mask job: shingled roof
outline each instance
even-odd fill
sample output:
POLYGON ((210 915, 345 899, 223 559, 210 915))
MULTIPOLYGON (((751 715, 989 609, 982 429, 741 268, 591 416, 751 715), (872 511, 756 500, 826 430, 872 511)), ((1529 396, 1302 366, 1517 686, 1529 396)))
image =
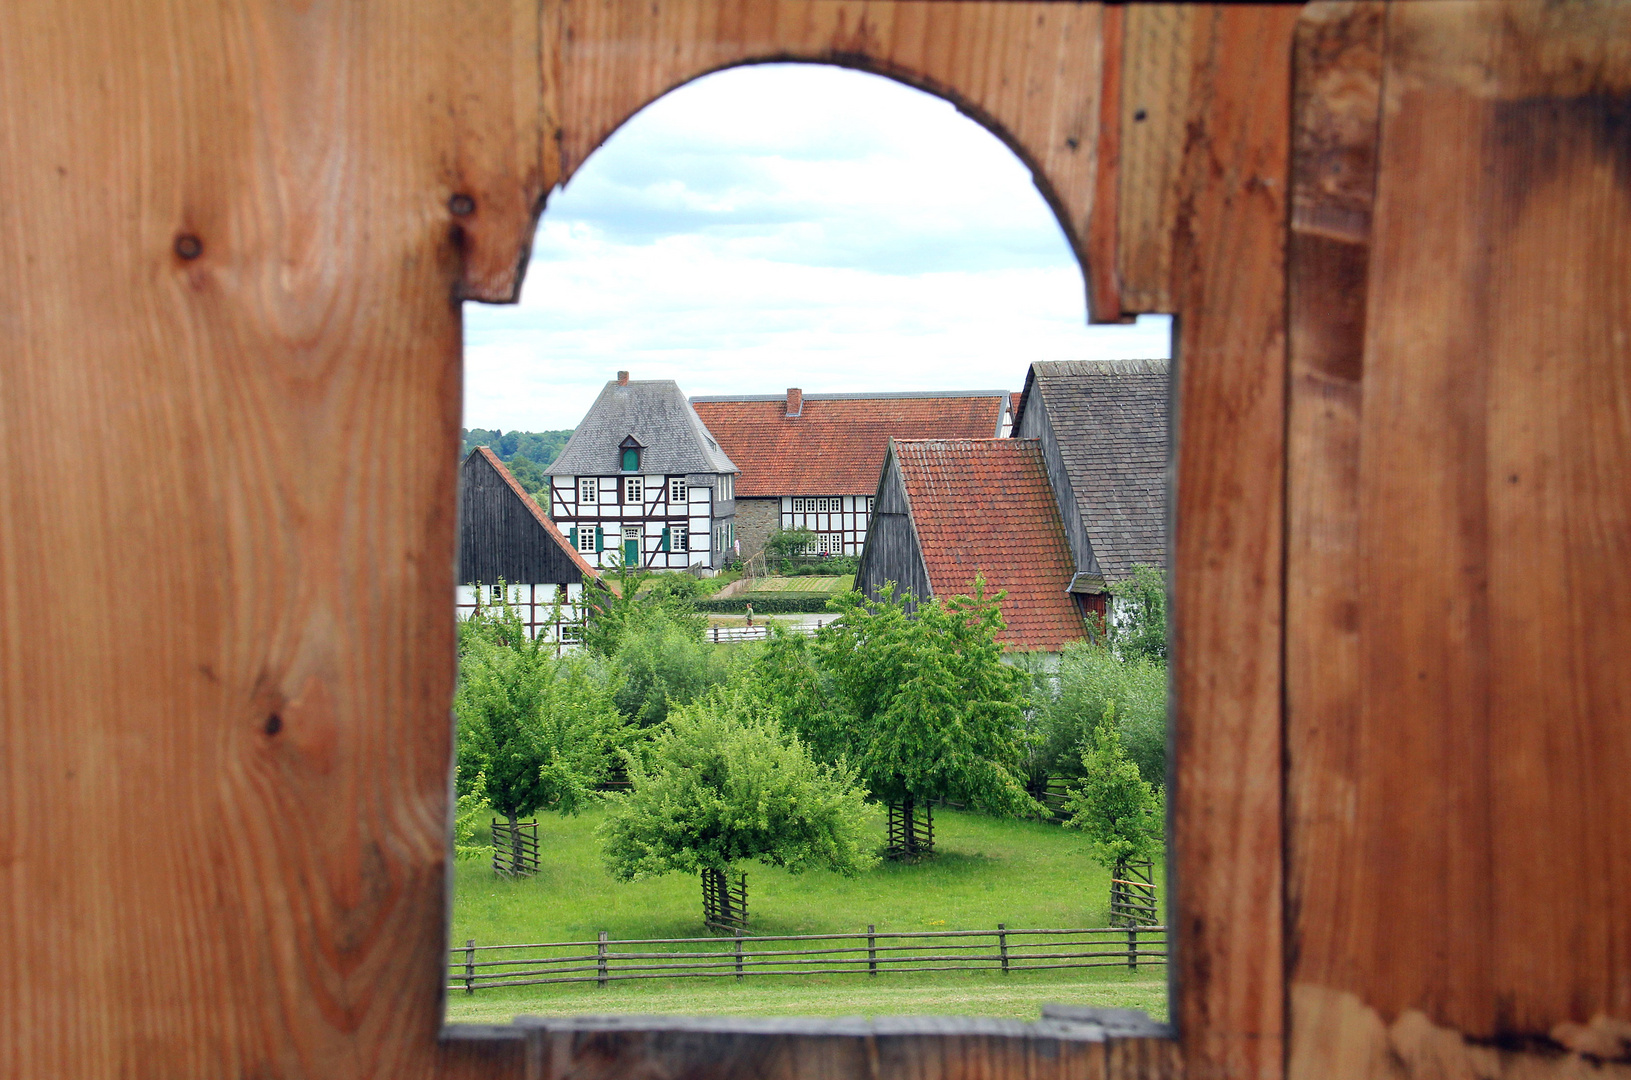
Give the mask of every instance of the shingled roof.
POLYGON ((643 448, 639 471, 652 474, 732 473, 738 470, 673 380, 608 382, 557 458, 545 471, 548 475, 608 475, 620 472, 620 445, 631 435, 643 448))
POLYGON ((1000 607, 1006 626, 999 639, 1015 649, 1059 651, 1065 643, 1087 638, 1084 620, 1068 590, 1075 568, 1054 494, 1048 481, 1038 439, 893 440, 893 447, 933 593, 942 599, 968 591, 977 575, 984 575, 988 593, 1007 591, 1000 607))
POLYGON ((1009 395, 1006 391, 987 391, 823 394, 692 397, 691 402, 699 416, 742 470, 734 490, 738 498, 773 497, 788 495, 869 495, 874 492, 889 439, 958 438, 988 438, 998 435, 1009 395), (789 414, 788 401, 799 401, 802 407, 789 414))
POLYGON ((1072 497, 1092 548, 1078 568, 1095 565, 1107 584, 1129 579, 1135 563, 1164 567, 1167 560, 1165 515, 1169 450, 1169 364, 1162 360, 1035 362, 1029 372, 1013 430, 1019 435, 1026 411, 1042 406, 1058 445, 1072 497))

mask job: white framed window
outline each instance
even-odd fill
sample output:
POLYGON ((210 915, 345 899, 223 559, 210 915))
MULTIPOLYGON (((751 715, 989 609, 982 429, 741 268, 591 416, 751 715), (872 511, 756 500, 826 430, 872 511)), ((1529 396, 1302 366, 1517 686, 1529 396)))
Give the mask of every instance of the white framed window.
POLYGON ((721 474, 719 479, 718 488, 718 498, 722 501, 734 499, 734 476, 731 474, 721 474))
POLYGON ((640 476, 630 476, 624 478, 624 503, 639 504, 644 501, 644 478, 640 476))
POLYGON ((835 555, 841 555, 843 551, 843 534, 838 532, 819 533, 817 540, 817 550, 821 553, 835 555))
POLYGON ((688 541, 689 531, 687 526, 673 526, 671 530, 671 550, 675 552, 687 552, 689 548, 688 541))
POLYGON ((591 477, 584 477, 578 479, 578 500, 580 504, 593 504, 598 502, 598 479, 591 477))
POLYGON ((577 550, 581 553, 594 553, 597 549, 597 527, 591 525, 575 528, 577 550))
POLYGON ((688 498, 688 487, 686 479, 682 477, 674 477, 669 480, 669 502, 684 503, 688 498))

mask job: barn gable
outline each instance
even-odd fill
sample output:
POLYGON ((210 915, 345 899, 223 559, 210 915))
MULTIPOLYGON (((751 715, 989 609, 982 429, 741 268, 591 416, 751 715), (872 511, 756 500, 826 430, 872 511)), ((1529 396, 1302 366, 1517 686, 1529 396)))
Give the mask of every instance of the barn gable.
POLYGON ((978 576, 985 579, 987 594, 1007 592, 1000 606, 1006 628, 999 637, 1009 648, 1057 652, 1067 643, 1087 638, 1086 622, 1068 591, 1075 566, 1037 440, 993 439, 891 440, 877 496, 879 510, 857 574, 857 587, 873 598, 885 581, 895 581, 919 597, 967 594, 978 576))
POLYGON ((459 579, 462 584, 499 582, 576 584, 599 575, 566 542, 555 525, 489 448, 479 446, 467 456, 461 472, 459 579))

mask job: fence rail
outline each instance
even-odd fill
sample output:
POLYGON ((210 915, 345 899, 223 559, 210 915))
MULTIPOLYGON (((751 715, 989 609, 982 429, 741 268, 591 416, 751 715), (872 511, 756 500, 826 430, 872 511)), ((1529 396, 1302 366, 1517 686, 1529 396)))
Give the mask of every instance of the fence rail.
POLYGON ((595 983, 602 986, 616 980, 674 978, 742 978, 748 975, 876 974, 907 971, 966 970, 1015 971, 1166 964, 1165 926, 1050 929, 1011 929, 1000 923, 996 930, 877 932, 827 934, 612 940, 602 931, 595 940, 509 945, 476 946, 473 940, 451 951, 448 987, 472 993, 482 988, 560 983, 595 983), (821 948, 765 948, 767 944, 821 942, 821 948))
MULTIPOLYGON (((766 640, 769 636, 769 616, 757 616, 759 623, 754 626, 709 626, 707 633, 708 640, 715 644, 759 640, 766 640)), ((814 636, 821 627, 835 620, 837 616, 809 623, 778 623, 784 631, 793 635, 814 636)))

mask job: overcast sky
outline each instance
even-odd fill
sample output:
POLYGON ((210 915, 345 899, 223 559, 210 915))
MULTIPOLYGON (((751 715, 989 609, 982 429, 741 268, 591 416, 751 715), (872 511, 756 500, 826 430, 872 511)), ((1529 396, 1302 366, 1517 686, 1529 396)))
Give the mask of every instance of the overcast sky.
POLYGON ((548 203, 518 306, 465 305, 465 426, 540 431, 575 426, 605 381, 626 368, 635 379, 674 378, 688 394, 885 391, 1020 388, 1032 360, 1168 356, 1169 321, 1147 317, 1130 327, 1087 327, 1082 275, 1027 170, 996 138, 940 100, 883 78, 824 66, 768 65, 724 71, 682 87, 630 119, 548 203))

